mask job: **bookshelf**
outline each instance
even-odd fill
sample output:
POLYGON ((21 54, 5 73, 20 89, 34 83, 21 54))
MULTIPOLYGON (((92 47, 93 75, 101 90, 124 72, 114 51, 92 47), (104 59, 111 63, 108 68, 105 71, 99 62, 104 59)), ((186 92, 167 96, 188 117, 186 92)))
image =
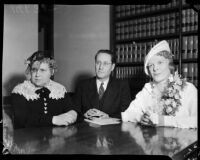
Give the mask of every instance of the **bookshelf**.
POLYGON ((144 67, 144 59, 149 50, 160 40, 167 40, 170 46, 172 52, 174 56, 175 67, 182 76, 184 78, 196 86, 198 85, 198 61, 197 63, 198 55, 198 13, 188 4, 183 0, 172 0, 170 3, 161 5, 116 5, 111 7, 112 32, 111 35, 111 49, 115 52, 117 60, 114 76, 119 79, 128 79, 130 85, 132 97, 141 90, 145 83, 151 79, 145 75, 143 65, 144 67))

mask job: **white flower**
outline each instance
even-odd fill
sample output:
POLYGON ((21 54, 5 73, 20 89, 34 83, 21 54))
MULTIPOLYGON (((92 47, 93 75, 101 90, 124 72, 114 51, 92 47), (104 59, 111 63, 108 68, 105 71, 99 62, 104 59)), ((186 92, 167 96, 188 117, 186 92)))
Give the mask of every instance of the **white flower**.
POLYGON ((166 110, 167 113, 169 113, 173 110, 172 109, 171 107, 167 107, 166 110))
POLYGON ((173 82, 174 79, 172 75, 170 75, 169 78, 169 82, 173 82))
POLYGON ((176 103, 173 99, 172 104, 173 108, 177 107, 176 106, 176 103))
POLYGON ((169 105, 171 102, 171 100, 170 99, 166 99, 165 104, 165 105, 169 105))
POLYGON ((176 99, 179 99, 180 97, 178 93, 174 95, 175 100, 176 99))

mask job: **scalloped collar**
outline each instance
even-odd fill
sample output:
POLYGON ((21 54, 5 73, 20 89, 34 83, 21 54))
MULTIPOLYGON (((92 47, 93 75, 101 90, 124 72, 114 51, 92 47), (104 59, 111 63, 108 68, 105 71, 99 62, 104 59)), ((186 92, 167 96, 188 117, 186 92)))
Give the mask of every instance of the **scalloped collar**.
MULTIPOLYGON (((29 81, 31 80, 25 80, 24 82, 18 85, 13 89, 12 93, 14 93, 22 95, 28 100, 36 100, 40 98, 38 94, 35 93, 35 91, 39 88, 35 87, 36 86, 29 81)), ((47 86, 44 86, 50 90, 49 98, 54 99, 59 99, 64 98, 65 94, 66 92, 67 94, 67 92, 64 86, 54 81, 50 80, 50 81, 47 86)))

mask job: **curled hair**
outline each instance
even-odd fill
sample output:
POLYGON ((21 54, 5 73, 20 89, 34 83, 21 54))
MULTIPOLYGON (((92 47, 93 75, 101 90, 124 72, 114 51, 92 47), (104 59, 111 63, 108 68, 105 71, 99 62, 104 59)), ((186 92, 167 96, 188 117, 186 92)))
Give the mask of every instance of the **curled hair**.
MULTIPOLYGON (((167 59, 169 60, 169 65, 170 73, 173 74, 174 74, 175 70, 174 62, 173 61, 173 56, 175 55, 171 55, 173 54, 169 52, 164 50, 165 51, 158 52, 156 55, 162 56, 167 59)), ((148 74, 151 75, 149 70, 149 66, 148 68, 147 66, 148 74)))
POLYGON ((27 68, 25 72, 27 75, 30 74, 30 73, 33 63, 37 61, 41 63, 39 64, 43 63, 43 62, 48 64, 50 69, 52 73, 57 70, 57 65, 54 59, 52 58, 51 53, 52 52, 46 51, 36 51, 38 52, 34 52, 25 62, 26 65, 27 63, 27 68))
POLYGON ((98 51, 95 56, 95 62, 97 57, 100 53, 105 53, 110 55, 111 57, 111 62, 115 64, 116 62, 116 58, 115 54, 110 50, 102 49, 98 51))

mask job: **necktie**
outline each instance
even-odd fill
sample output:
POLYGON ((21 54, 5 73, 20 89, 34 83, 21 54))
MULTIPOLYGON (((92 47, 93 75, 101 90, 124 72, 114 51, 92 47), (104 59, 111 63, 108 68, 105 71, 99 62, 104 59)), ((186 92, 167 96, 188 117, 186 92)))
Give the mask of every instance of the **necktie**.
POLYGON ((102 98, 104 93, 104 89, 103 84, 105 83, 101 83, 100 87, 99 88, 99 99, 101 99, 102 98))

